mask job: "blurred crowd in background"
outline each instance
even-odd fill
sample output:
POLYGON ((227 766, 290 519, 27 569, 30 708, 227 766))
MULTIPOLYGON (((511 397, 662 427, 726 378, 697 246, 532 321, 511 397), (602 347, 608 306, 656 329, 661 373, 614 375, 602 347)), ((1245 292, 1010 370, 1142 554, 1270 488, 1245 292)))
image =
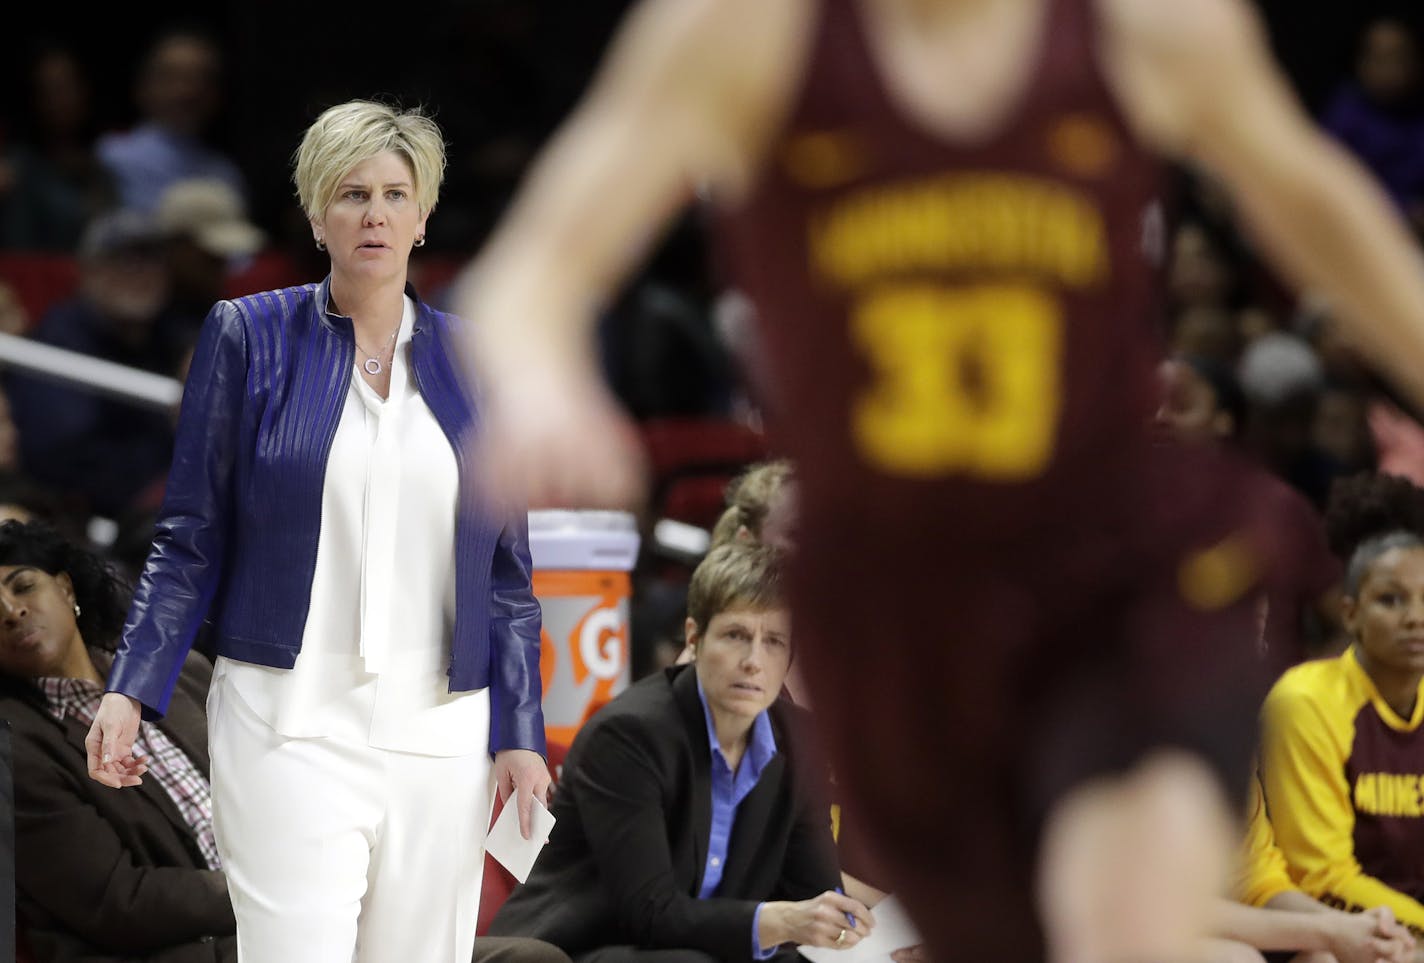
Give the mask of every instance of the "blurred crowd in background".
MULTIPOLYGON (((449 282, 487 234, 538 146, 574 102, 627 2, 604 0, 573 5, 487 0, 439 4, 391 23, 255 4, 225 6, 199 24, 179 5, 159 4, 141 21, 100 12, 72 23, 55 15, 13 49, 0 114, 0 330, 181 380, 198 327, 214 300, 322 278, 327 268, 291 193, 288 159, 302 127, 326 105, 357 95, 428 106, 450 139, 451 169, 424 248, 411 261, 419 296, 442 307, 449 282)), ((1162 260, 1162 314, 1142 323, 1160 326, 1168 353, 1184 361, 1170 377, 1163 419, 1186 424, 1199 414, 1204 433, 1243 448, 1318 510, 1335 478, 1376 466, 1424 484, 1424 433, 1418 413, 1399 403, 1343 339, 1330 305, 1295 291, 1266 268, 1220 187, 1190 171, 1179 171, 1161 209, 1147 219, 1162 260)), ((695 209, 660 244, 646 269, 604 312, 600 341, 609 382, 643 427, 654 475, 644 529, 667 517, 709 530, 721 512, 726 481, 770 452, 747 381, 757 362, 744 302, 719 283, 714 247, 695 209)), ((130 574, 142 563, 171 452, 173 415, 106 399, 6 370, 0 400, 0 517, 39 516, 89 540, 130 574)), ((1261 3, 1281 58, 1319 122, 1374 172, 1406 220, 1424 237, 1424 87, 1417 13, 1330 20, 1283 4, 1261 3)), ((684 582, 697 553, 649 541, 634 584, 634 673, 669 659, 680 648, 684 582)))

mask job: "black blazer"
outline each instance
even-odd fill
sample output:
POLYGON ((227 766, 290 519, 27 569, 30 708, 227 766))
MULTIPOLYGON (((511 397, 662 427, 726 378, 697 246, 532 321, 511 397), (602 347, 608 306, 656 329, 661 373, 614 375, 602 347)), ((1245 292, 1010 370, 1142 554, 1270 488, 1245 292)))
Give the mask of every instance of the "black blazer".
MULTIPOLYGON (((83 742, 88 729, 72 718, 59 722, 47 713, 42 696, 29 684, 10 679, 0 681, 0 713, 13 727, 16 842, 17 910, 34 953, 40 961, 112 961, 140 959, 165 963, 207 963, 235 958, 235 922, 223 874, 208 869, 193 835, 171 799, 151 774, 136 788, 112 789, 89 779, 83 742)), ((198 654, 189 654, 180 675, 168 715, 157 724, 206 776, 209 768, 205 702, 212 666, 198 654)), ((104 672, 110 657, 95 651, 95 664, 104 672)))
POLYGON ((808 899, 838 885, 839 875, 823 778, 799 762, 795 729, 803 725, 804 713, 783 699, 769 710, 778 751, 738 809, 721 882, 714 898, 698 899, 710 837, 710 745, 693 667, 680 665, 640 681, 595 715, 578 734, 566 759, 552 810, 558 821, 526 884, 516 889, 492 922, 491 934, 539 937, 574 955, 605 946, 697 949, 725 961, 751 961, 754 911, 760 901, 808 899))

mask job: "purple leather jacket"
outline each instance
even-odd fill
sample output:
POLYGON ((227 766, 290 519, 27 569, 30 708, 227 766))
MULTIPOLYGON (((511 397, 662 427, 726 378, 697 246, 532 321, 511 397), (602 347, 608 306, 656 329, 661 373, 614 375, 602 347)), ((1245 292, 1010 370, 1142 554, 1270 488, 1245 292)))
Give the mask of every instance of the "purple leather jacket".
MULTIPOLYGON (((107 687, 138 699, 148 719, 163 715, 194 635, 205 618, 215 626, 217 654, 266 666, 291 668, 298 654, 308 611, 317 550, 325 468, 353 371, 354 337, 351 319, 327 312, 330 278, 320 284, 267 292, 216 304, 205 321, 186 385, 171 470, 152 548, 134 597, 107 687)), ((468 495, 460 500, 455 536, 456 602, 449 671, 450 691, 491 690, 491 753, 516 747, 545 752, 540 673, 540 608, 533 595, 525 519, 491 519, 468 495)), ((454 448, 464 491, 469 492, 466 444, 478 413, 452 362, 457 319, 417 301, 417 313, 411 343, 412 372, 418 389, 454 448)))

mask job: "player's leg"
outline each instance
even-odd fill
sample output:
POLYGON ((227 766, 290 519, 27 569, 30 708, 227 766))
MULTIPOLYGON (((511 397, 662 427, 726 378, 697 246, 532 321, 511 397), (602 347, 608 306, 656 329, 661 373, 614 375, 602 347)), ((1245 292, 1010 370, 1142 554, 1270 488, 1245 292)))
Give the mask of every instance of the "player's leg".
MULTIPOLYGON (((1019 682, 1023 656, 1040 624, 1030 593, 1021 585, 986 576, 980 558, 953 570, 911 568, 896 560, 860 557, 845 572, 827 571, 809 582, 793 572, 797 600, 806 600, 795 610, 796 660, 812 688, 816 732, 833 765, 843 836, 864 844, 853 860, 881 888, 891 889, 904 903, 934 958, 1032 963, 1043 958, 1032 898, 1032 851, 1014 802, 1014 746, 1020 726, 1019 682), (889 588, 874 589, 865 582, 866 572, 881 572, 889 588)), ((843 553, 820 554, 812 533, 799 552, 812 558, 845 558, 843 553)))
MULTIPOLYGON (((1070 686, 1059 724, 1048 729, 1050 741, 1079 726, 1079 744, 1107 750, 1105 775, 1064 784, 1046 818, 1039 889, 1053 960, 1191 959, 1190 948, 1210 927, 1212 901, 1223 894, 1239 834, 1240 795, 1246 780, 1264 677, 1253 642, 1255 597, 1252 579, 1243 579, 1229 592, 1191 592, 1190 567, 1233 544, 1228 538, 1157 564, 1145 563, 1107 631, 1118 635, 1121 644, 1113 664, 1101 668, 1119 690, 1074 703, 1070 686), (1091 732, 1097 703, 1109 707, 1091 732)), ((1083 758, 1083 751, 1058 753, 1060 758, 1083 758)))
MULTIPOLYGON (((1123 775, 1096 778, 1070 791, 1052 810, 1045 827, 1037 886, 1052 962, 1069 963, 1081 961, 1212 960, 1231 963, 1244 958, 1229 947, 1214 946, 1211 953, 1193 952, 1210 925, 1212 901, 1218 897, 1228 873, 1235 828, 1225 797, 1211 768, 1194 755, 1177 750, 1157 750, 1123 775)), ((1246 960, 1260 960, 1253 950, 1246 960)))

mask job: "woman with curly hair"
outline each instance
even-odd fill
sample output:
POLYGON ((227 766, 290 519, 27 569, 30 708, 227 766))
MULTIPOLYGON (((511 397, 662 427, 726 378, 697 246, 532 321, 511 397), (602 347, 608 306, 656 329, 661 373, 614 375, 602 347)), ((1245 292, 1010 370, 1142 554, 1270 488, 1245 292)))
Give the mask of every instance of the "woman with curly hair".
POLYGON ((1347 562, 1342 616, 1353 644, 1337 658, 1305 663, 1287 672, 1274 686, 1264 707, 1261 769, 1267 807, 1278 842, 1298 886, 1314 898, 1349 911, 1384 906, 1417 935, 1424 934, 1424 722, 1424 491, 1401 478, 1364 474, 1337 484, 1325 518, 1331 545, 1347 562))
POLYGON ((160 722, 142 724, 134 747, 148 777, 135 792, 114 793, 88 778, 84 740, 101 699, 128 603, 128 588, 96 557, 40 523, 0 523, 0 716, 11 725, 14 769, 18 913, 38 960, 142 960, 189 963, 235 959, 235 922, 213 836, 204 704, 212 666, 199 655, 190 653, 182 665, 168 716, 160 722))

